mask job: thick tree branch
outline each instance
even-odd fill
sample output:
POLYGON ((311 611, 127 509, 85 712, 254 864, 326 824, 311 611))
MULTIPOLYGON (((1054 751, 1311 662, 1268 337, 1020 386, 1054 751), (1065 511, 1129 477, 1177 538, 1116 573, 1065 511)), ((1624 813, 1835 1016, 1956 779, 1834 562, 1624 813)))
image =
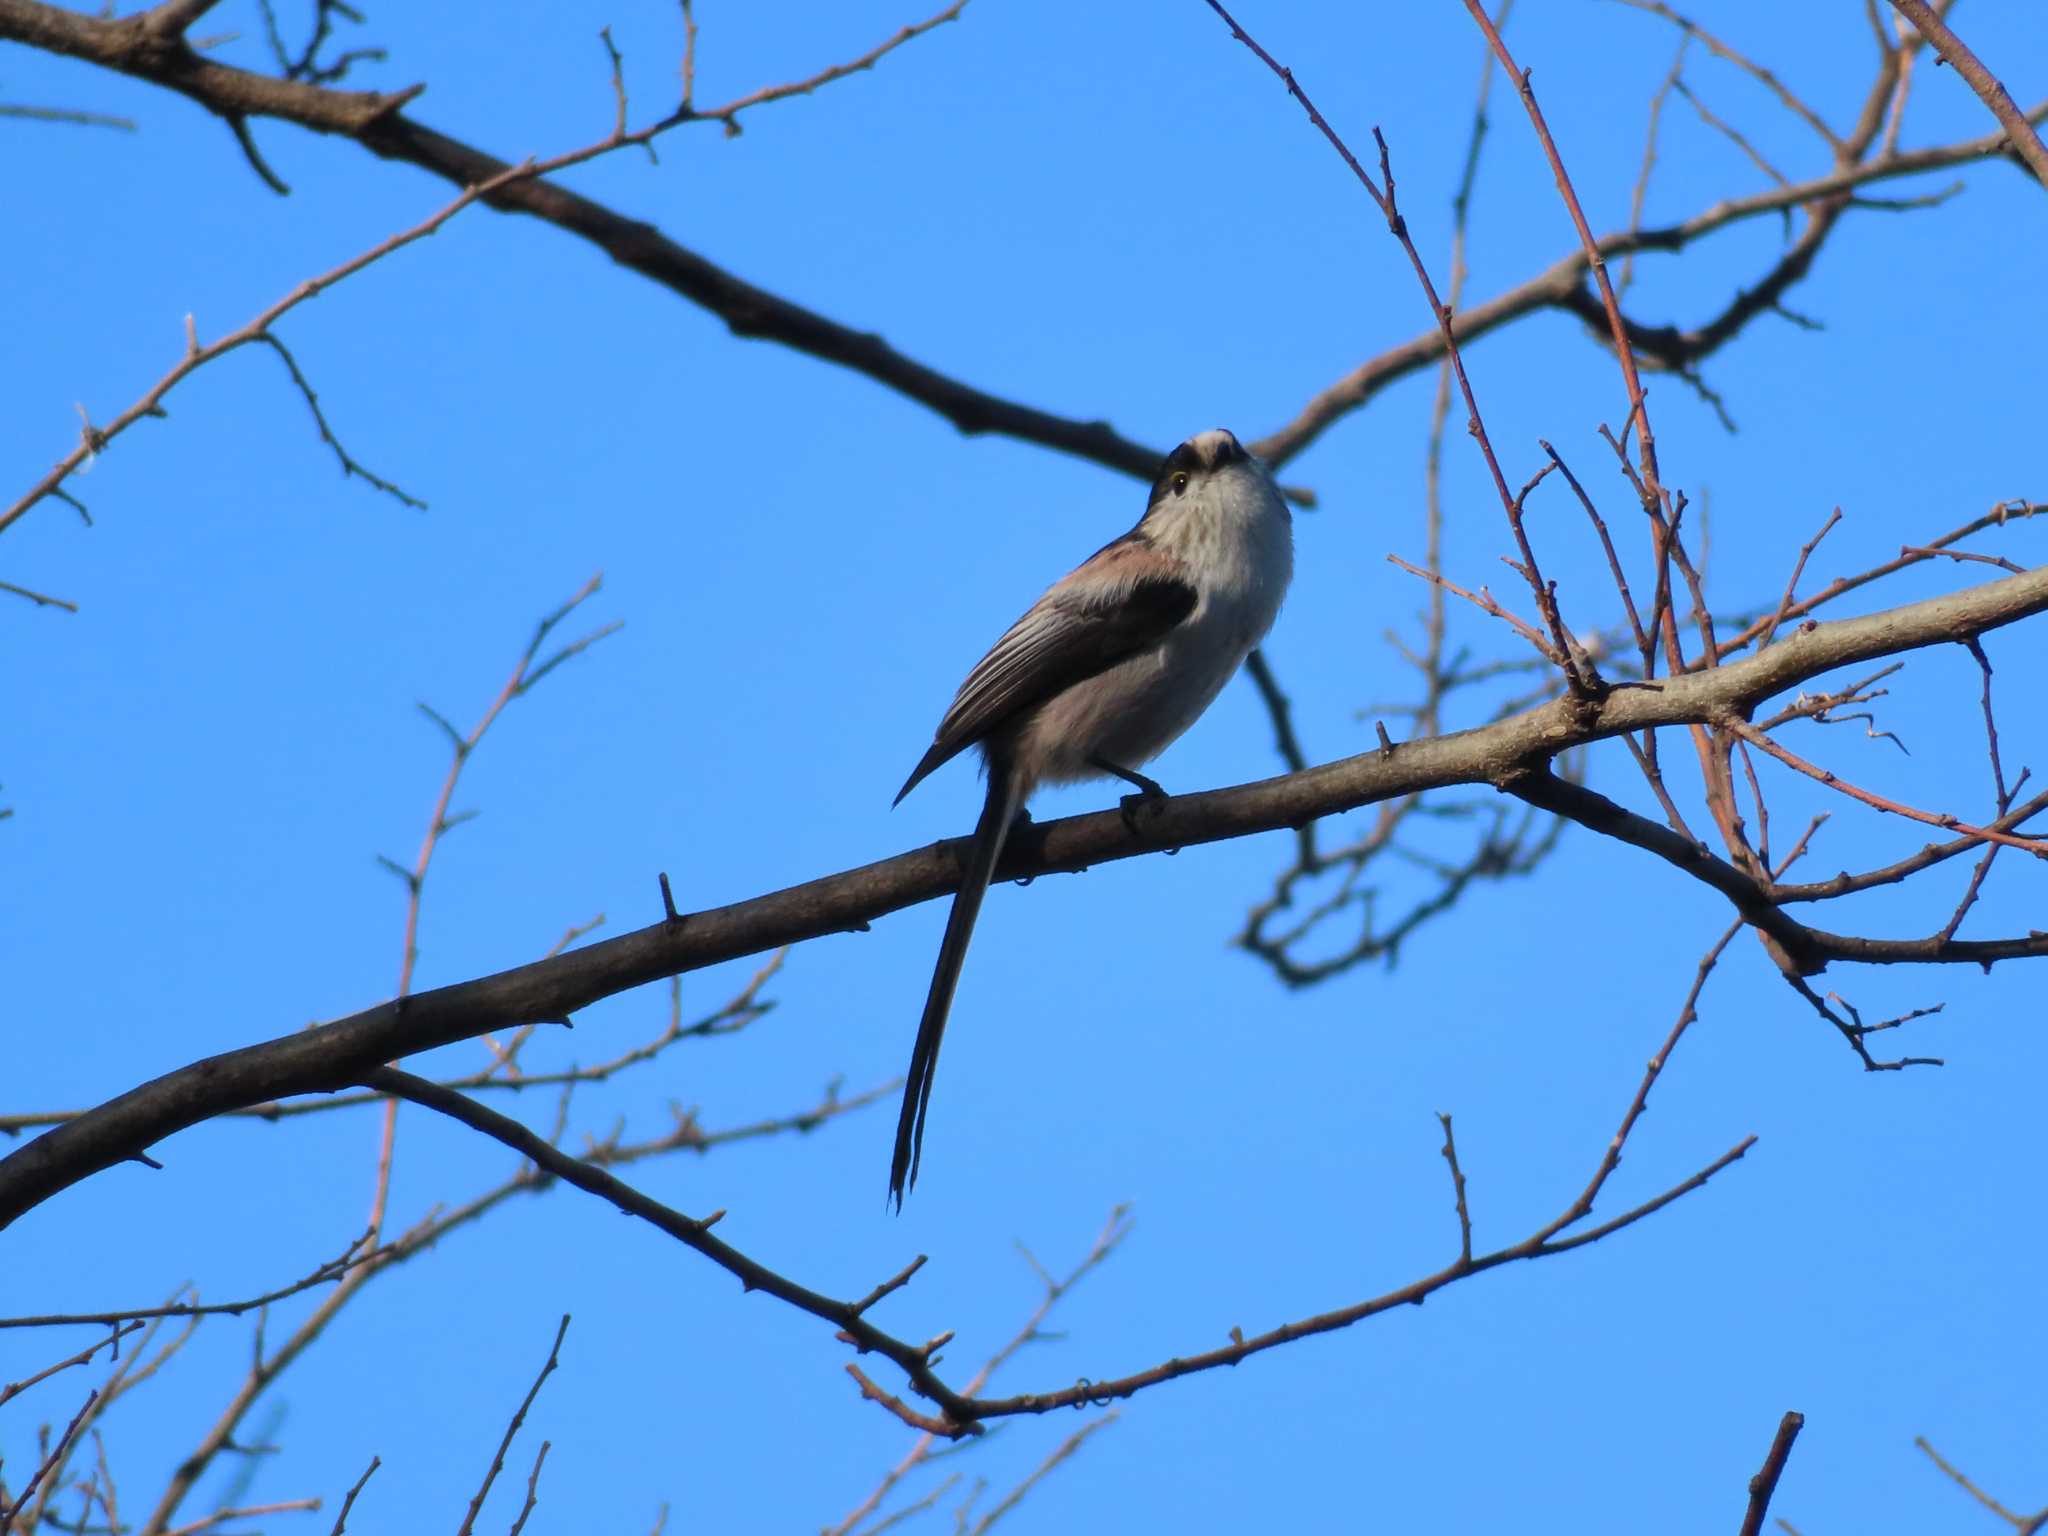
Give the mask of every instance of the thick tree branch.
POLYGON ((219 0, 162 0, 162 2, 137 18, 159 38, 181 37, 190 27, 217 4, 219 0))
POLYGON ((1772 905, 1762 886, 1751 875, 1662 824, 1635 814, 1593 791, 1539 769, 1506 785, 1510 792, 1541 809, 1566 818, 1600 834, 1648 851, 1723 894, 1744 919, 1778 941, 1803 976, 1823 970, 1832 956, 1815 933, 1772 905))
MULTIPOLYGON (((740 903, 682 917, 502 973, 384 1003, 341 1020, 203 1060, 136 1088, 25 1145, 0 1162, 0 1226, 102 1168, 137 1158, 162 1138, 224 1112, 288 1095, 346 1089, 391 1060, 498 1029, 564 1018, 597 1000, 662 978, 826 933, 861 929, 877 917, 952 892, 958 880, 959 844, 948 841, 740 903)), ((2048 567, 1856 619, 1808 624, 1751 658, 1590 699, 1559 699, 1479 729, 1405 743, 1263 782, 1168 800, 1137 836, 1114 810, 1045 824, 1014 840, 998 878, 1082 870, 1095 863, 1286 828, 1393 797, 1460 783, 1526 788, 1528 776, 1568 748, 1633 731, 1746 714, 1764 700, 1837 668, 1980 634, 2048 610, 2048 567)), ((1874 962, 1992 960, 2048 953, 2048 935, 1989 941, 1865 939, 1804 930, 1805 956, 1874 962)))

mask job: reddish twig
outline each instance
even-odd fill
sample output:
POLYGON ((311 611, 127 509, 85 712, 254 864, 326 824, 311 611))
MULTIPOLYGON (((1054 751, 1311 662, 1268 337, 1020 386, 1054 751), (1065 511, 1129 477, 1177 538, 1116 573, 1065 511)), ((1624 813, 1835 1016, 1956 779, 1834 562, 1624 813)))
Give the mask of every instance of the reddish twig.
MULTIPOLYGON (((1844 872, 1827 880, 1787 886, 1774 886, 1770 894, 1774 902, 1787 903, 1829 900, 1870 889, 1901 882, 1925 869, 1985 845, 1976 838, 1964 836, 1942 844, 1930 844, 1903 860, 1858 874, 1844 872)), ((2003 832, 2021 825, 2048 807, 2048 791, 2041 792, 1989 825, 2003 832)))
POLYGON ((1831 771, 1817 766, 1778 744, 1773 738, 1735 716, 1723 716, 1717 723, 1720 728, 1744 738, 1787 765, 1872 808, 1947 830, 1959 831, 1967 838, 2009 846, 2048 860, 2048 838, 2031 838, 1968 823, 1952 815, 1928 812, 1896 802, 1852 784, 1831 771))
POLYGON ((1471 603, 1482 611, 1507 623, 1546 660, 1562 667, 1564 660, 1551 642, 1532 626, 1501 606, 1484 587, 1474 593, 1441 575, 1418 567, 1396 555, 1388 554, 1387 560, 1401 569, 1436 586, 1440 586, 1471 603))
POLYGON ((1793 1444, 1804 1423, 1804 1416, 1796 1411, 1788 1411, 1783 1416, 1763 1465, 1749 1483, 1749 1500, 1738 1536, 1759 1536, 1771 1500, 1789 1457, 1793 1444))

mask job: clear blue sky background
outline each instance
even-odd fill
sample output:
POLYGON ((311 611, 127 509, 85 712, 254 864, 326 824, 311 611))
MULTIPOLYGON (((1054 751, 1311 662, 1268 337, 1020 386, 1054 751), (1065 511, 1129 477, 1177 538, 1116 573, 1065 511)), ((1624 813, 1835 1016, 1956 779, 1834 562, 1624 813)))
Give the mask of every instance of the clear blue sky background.
MULTIPOLYGON (((353 453, 432 503, 416 513, 342 478, 274 358, 250 351, 202 372, 77 483, 96 525, 49 503, 0 542, 0 577, 78 601, 78 616, 2 604, 5 1109, 84 1106, 186 1062, 388 996, 399 962, 402 891, 372 856, 412 857, 446 757, 416 698, 468 725, 495 692, 537 617, 603 570, 588 619, 626 627, 511 711, 474 761, 426 900, 419 986, 519 964, 600 912, 615 932, 654 920, 661 868, 686 907, 727 902, 967 830, 979 793, 962 765, 888 809, 963 669, 1039 588, 1137 516, 1139 485, 1010 441, 973 441, 866 380, 751 342, 552 228, 476 211, 292 316, 282 328, 353 453)), ((1012 1516, 1016 1529, 1731 1531, 1780 1413, 1810 1417, 1774 1509, 1806 1532, 1990 1526, 1911 1446, 1921 1432, 2018 1508, 2044 1501, 2039 971, 1831 974, 1869 1017, 1947 1003, 1898 1039, 1946 1068, 1867 1076, 1742 936, 1731 948, 1602 1208, 1644 1199, 1755 1132, 1753 1153, 1702 1193, 1613 1240, 1138 1399, 1012 1516)), ((882 1208, 891 1113, 636 1170, 641 1185, 808 1284, 856 1295, 922 1251, 932 1262, 879 1316, 906 1336, 956 1329, 955 1379, 1016 1328, 1036 1293, 1013 1239, 1063 1268, 1122 1200, 1136 1230, 996 1385, 1018 1391, 1113 1376, 1394 1287, 1441 1264, 1457 1240, 1434 1111, 1455 1113, 1482 1246, 1518 1240, 1581 1188, 1726 909, 1645 857, 1574 831, 1536 879, 1478 890, 1383 968, 1294 995, 1226 941, 1290 850, 1280 835, 993 893, 947 1043, 922 1185, 900 1219, 882 1208)), ((977 0, 961 21, 825 92, 579 171, 572 181, 736 270, 975 383, 1164 445, 1211 424, 1264 433, 1334 376, 1429 323, 1403 256, 1298 110, 1198 1, 1058 9, 977 0)), ((275 1394, 287 1413, 249 1497, 335 1496, 382 1455, 352 1529, 452 1529, 563 1310, 576 1323, 513 1463, 553 1440, 534 1530, 643 1530, 814 1529, 838 1519, 905 1450, 907 1431, 856 1396, 830 1333, 585 1197, 560 1192, 514 1206, 373 1285, 275 1394)), ((1667 477, 1713 505, 1712 596, 1732 609, 1768 601, 1831 506, 1845 513, 1811 575, 1856 571, 2013 495, 2039 496, 2042 192, 1995 163, 1939 212, 1852 214, 1792 302, 1825 331, 1767 318, 1708 368, 1740 435, 1667 380, 1653 394, 1667 477)), ((440 183, 280 124, 254 130, 293 196, 262 188, 219 123, 169 94, 9 48, 0 99, 130 114, 138 134, 5 121, 0 493, 18 495, 76 436, 74 401, 106 420, 177 358, 188 311, 209 337, 445 201, 440 183)), ((343 1245, 365 1214, 378 1125, 357 1112, 193 1131, 43 1207, 4 1238, 0 1313, 145 1305, 188 1279, 222 1301, 291 1279, 343 1245)), ((1426 376, 1391 390, 1288 470, 1322 499, 1298 524, 1299 578, 1269 648, 1318 760, 1370 744, 1360 706, 1408 688, 1383 631, 1413 631, 1422 591, 1382 557, 1420 554, 1426 376)), ((767 1021, 581 1097, 572 1133, 652 1133, 677 1102, 717 1127, 808 1107, 834 1076, 858 1091, 900 1073, 944 915, 936 903, 791 955, 767 1021)), ((586 143, 611 121, 600 23, 624 49, 638 118, 672 100, 679 18, 645 4, 373 11, 365 84, 430 83, 419 117, 510 158, 586 143)), ((1358 145, 1385 129, 1418 241, 1441 276, 1481 49, 1460 8, 1248 4, 1243 16, 1358 145)), ((1625 223, 1648 99, 1676 39, 1639 12, 1560 0, 1523 6, 1512 26, 1597 228, 1625 223)), ((1474 348, 1472 373, 1512 478, 1534 470, 1540 434, 1572 456, 1644 567, 1595 429, 1625 409, 1612 359, 1554 316, 1474 348)), ((1913 755, 1847 727, 1790 738, 1873 788, 1976 816, 1990 801, 1967 656, 1915 656, 1881 707, 1913 755)), ((913 17, 897 3, 704 5, 699 99, 717 100, 854 55, 913 17)), ((126 1505, 140 1505, 216 1414, 247 1362, 249 1324, 218 1321, 107 1426, 126 1505)), ((1473 299, 1531 276, 1573 239, 1521 114, 1498 96, 1473 225, 1473 299)), ((1855 6, 1702 9, 1846 127, 1873 58, 1855 6)), ((1767 219, 1638 269, 1640 315, 1695 323, 1768 263, 1783 231, 1767 219)), ((503 1178, 509 1153, 408 1110, 392 1200, 398 1223, 503 1178)), ((1254 691, 1240 682, 1155 770, 1175 790, 1251 780, 1279 767, 1254 691)), ((1661 222, 1766 182, 1676 100, 1647 216, 1661 222)), ((1883 862, 1924 839, 1773 775, 1778 838, 1829 808, 1809 875, 1883 862)), ((1450 570, 1508 593, 1502 520, 1454 419, 1447 482, 1450 570)), ((1791 175, 1817 173, 1825 154, 1742 75, 1694 50, 1687 78, 1791 175)), ((2035 629, 1995 636, 2008 769, 2047 765, 2035 629)), ((1983 5, 1957 21, 2023 100, 2048 89, 2048 52, 2024 7, 1983 5)), ((1578 623, 1614 617, 1582 520, 1558 495, 1533 526, 1578 623)), ((660 1027, 659 988, 593 1009, 533 1065, 607 1056, 660 1027)), ((1961 887, 1961 868, 1824 921, 1890 935, 1937 928, 1961 887)), ((1007 1488, 1083 1420, 1020 1421, 948 1468, 1007 1488)), ((1943 143, 1990 127, 1960 80, 1927 69, 1905 141, 1943 143)), ((76 1372, 0 1417, 10 1482, 86 1385, 76 1372)), ((2043 925, 2041 875, 2005 857, 1966 933, 2043 925)), ((257 7, 232 0, 207 20, 228 60, 263 66, 257 7)), ((0 1380, 38 1368, 87 1337, 1 1333, 0 1380)), ((1845 607, 1859 612, 1989 575, 1944 565, 1845 607)), ((693 1013, 729 997, 751 962, 685 980, 693 1013)), ((1618 749, 1593 760, 1598 787, 1642 800, 1618 749)), ((1456 639, 1493 654, 1512 640, 1461 610, 1456 639)), ((1099 787, 1047 796, 1041 816, 1107 804, 1099 787)), ((1981 542, 2034 564, 2040 530, 1981 542)), ((1389 903, 1421 877, 1382 866, 1389 903)))

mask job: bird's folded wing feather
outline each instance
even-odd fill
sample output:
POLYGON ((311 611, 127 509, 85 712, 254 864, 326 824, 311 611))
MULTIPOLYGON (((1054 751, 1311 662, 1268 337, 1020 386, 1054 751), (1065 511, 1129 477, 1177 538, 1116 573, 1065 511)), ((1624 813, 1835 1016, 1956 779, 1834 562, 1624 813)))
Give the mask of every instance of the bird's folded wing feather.
POLYGON ((967 676, 939 727, 933 744, 899 793, 898 800, 934 769, 1008 722, 1078 684, 1157 644, 1192 612, 1199 598, 1193 586, 1175 575, 1158 572, 1156 556, 1145 560, 1150 570, 1127 581, 1116 581, 1117 545, 1110 546, 1088 563, 1100 567, 1101 581, 1063 582, 1045 595, 1003 635, 967 676))

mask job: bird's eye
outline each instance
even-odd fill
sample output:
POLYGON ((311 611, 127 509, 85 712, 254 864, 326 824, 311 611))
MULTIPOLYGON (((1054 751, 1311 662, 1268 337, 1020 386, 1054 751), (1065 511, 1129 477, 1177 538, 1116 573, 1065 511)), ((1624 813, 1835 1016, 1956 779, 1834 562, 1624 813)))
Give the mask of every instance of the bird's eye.
POLYGON ((1184 494, 1189 484, 1189 475, 1184 472, 1177 472, 1172 478, 1172 487, 1174 495, 1178 497, 1184 494))

